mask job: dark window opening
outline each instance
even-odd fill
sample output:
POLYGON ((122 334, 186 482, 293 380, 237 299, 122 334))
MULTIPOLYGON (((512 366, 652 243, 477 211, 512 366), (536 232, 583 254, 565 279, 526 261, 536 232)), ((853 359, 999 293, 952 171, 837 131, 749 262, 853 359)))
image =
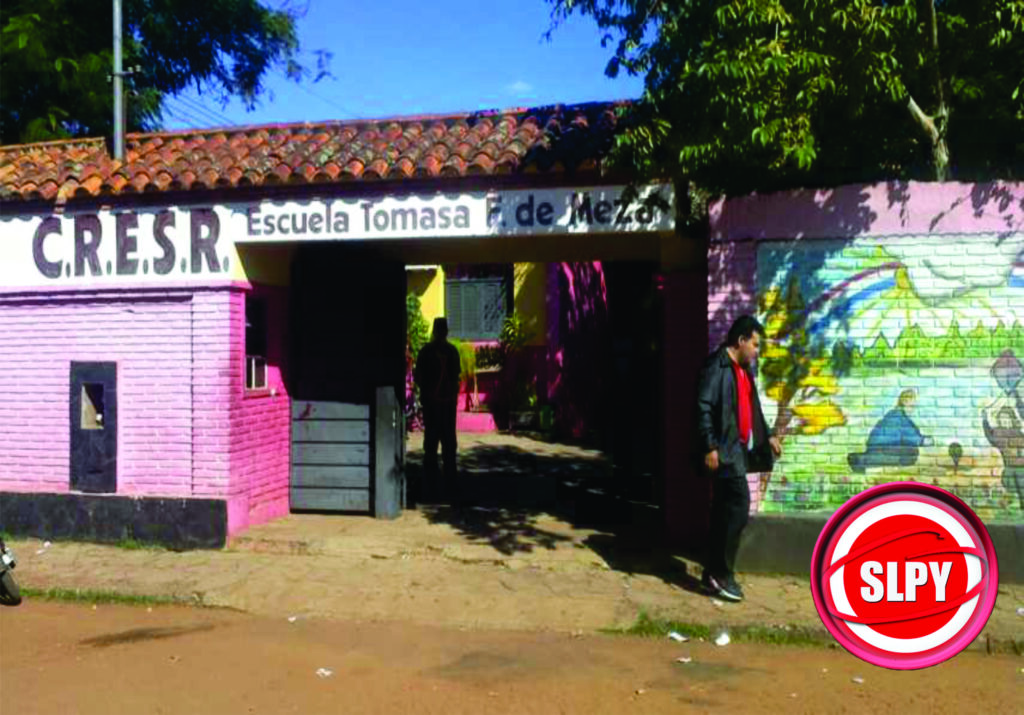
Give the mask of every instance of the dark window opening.
POLYGON ((246 389, 261 389, 267 387, 267 371, 266 364, 268 339, 267 334, 267 313, 265 301, 261 298, 248 295, 245 303, 246 321, 245 325, 246 389))
POLYGON ((447 318, 451 337, 461 340, 499 340, 503 323, 508 314, 512 299, 512 265, 477 267, 472 270, 445 269, 451 271, 445 283, 445 314, 447 318))
POLYGON ((81 404, 81 430, 101 430, 105 427, 103 422, 105 409, 104 402, 104 386, 100 383, 84 383, 82 387, 81 404))

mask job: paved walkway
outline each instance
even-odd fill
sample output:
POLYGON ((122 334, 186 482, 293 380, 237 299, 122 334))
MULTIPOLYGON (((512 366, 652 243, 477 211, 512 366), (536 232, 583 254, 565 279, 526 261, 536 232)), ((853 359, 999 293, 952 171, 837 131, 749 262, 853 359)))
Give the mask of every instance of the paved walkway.
MULTIPOLYGON (((608 468, 599 454, 572 447, 499 436, 463 438, 463 462, 473 506, 424 505, 391 522, 358 516, 294 515, 246 531, 222 550, 179 552, 64 542, 47 546, 36 540, 14 540, 19 583, 30 588, 94 589, 121 593, 168 596, 280 617, 311 615, 338 619, 405 621, 425 624, 572 631, 631 625, 641 612, 688 622, 715 625, 787 625, 821 629, 805 577, 741 575, 748 599, 742 604, 723 604, 698 593, 695 564, 651 545, 650 533, 660 524, 660 515, 637 504, 625 520, 602 521, 600 498, 588 508, 585 495, 599 493, 608 468), (485 488, 488 480, 505 485, 506 489, 485 488), (488 498, 505 500, 504 506, 488 505, 488 498)), ((1024 604, 1024 587, 1004 584, 984 635, 996 641, 1024 640, 1024 618, 1016 613, 1024 604)), ((414 471, 417 458, 415 442, 409 457, 414 471)))

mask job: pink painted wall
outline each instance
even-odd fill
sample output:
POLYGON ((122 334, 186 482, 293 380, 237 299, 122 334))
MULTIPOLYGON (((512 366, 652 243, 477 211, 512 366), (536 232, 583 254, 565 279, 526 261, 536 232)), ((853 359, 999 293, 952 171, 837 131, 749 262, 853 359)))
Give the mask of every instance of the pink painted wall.
POLYGON ((196 496, 224 496, 228 467, 213 433, 200 434, 194 442, 193 429, 227 417, 214 346, 218 322, 226 324, 226 316, 215 309, 219 294, 159 291, 133 292, 117 296, 80 292, 44 295, 0 297, 0 361, 5 367, 0 379, 0 490, 67 492, 69 488, 70 432, 68 405, 71 361, 116 361, 118 365, 118 493, 129 495, 196 496))
POLYGON ((287 288, 257 287, 254 292, 266 301, 267 311, 268 346, 267 389, 251 391, 245 389, 245 294, 233 294, 231 304, 231 333, 230 338, 232 371, 230 473, 228 524, 228 535, 289 513, 290 429, 290 398, 286 381, 287 325, 287 288))
MULTIPOLYGON (((848 244, 913 249, 915 237, 948 236, 943 245, 963 263, 977 262, 977 275, 996 274, 998 267, 985 263, 985 247, 969 242, 972 236, 987 234, 1007 238, 1024 232, 1024 184, 999 182, 981 184, 894 182, 883 184, 796 191, 716 201, 710 208, 710 241, 708 247, 707 332, 711 349, 720 344, 733 319, 741 313, 758 314, 758 262, 800 246, 799 255, 826 254, 848 244), (846 239, 831 244, 818 239, 846 239)), ((877 415, 864 416, 847 404, 846 421, 857 422, 859 432, 849 437, 841 426, 824 436, 790 436, 790 455, 781 462, 770 491, 763 494, 766 482, 751 475, 752 512, 767 506, 776 512, 843 500, 846 491, 830 497, 830 489, 861 489, 857 476, 849 477, 845 461, 846 453, 862 448, 864 434, 877 415), (831 446, 838 456, 829 477, 811 485, 818 491, 813 493, 792 464, 799 445, 813 441, 815 454, 822 454, 831 446), (825 444, 830 440, 851 440, 854 446, 825 444)), ((938 378, 919 375, 913 365, 904 365, 901 381, 924 388, 919 411, 928 430, 941 431, 942 421, 936 416, 952 409, 938 378), (942 403, 941 409, 928 403, 929 392, 942 403)), ((979 510, 991 506, 979 495, 979 483, 998 494, 997 480, 979 478, 969 483, 967 475, 956 475, 956 484, 944 475, 937 478, 979 510)), ((955 378, 959 387, 980 399, 993 389, 987 374, 970 384, 958 368, 955 378)), ((986 312, 999 311, 1008 329, 1013 325, 1015 308, 985 294, 986 312)), ((835 401, 841 401, 843 392, 859 396, 858 390, 877 390, 882 376, 876 375, 872 386, 865 387, 857 378, 846 378, 835 401)), ((914 291, 929 291, 928 273, 909 267, 899 280, 912 283, 914 291)), ((962 425, 981 423, 970 404, 949 417, 966 432, 962 425)), ((984 439, 965 446, 965 453, 978 460, 986 456, 984 439)), ((895 312, 884 327, 903 315, 911 324, 918 320, 909 307, 895 312)), ((975 314, 961 305, 963 324, 973 327, 975 314)), ((933 332, 935 316, 934 310, 919 321, 933 332)), ((819 280, 840 281, 844 276, 832 272, 819 280)), ((907 471, 908 476, 924 480, 920 473, 907 471)), ((980 295, 989 288, 976 288, 972 294, 980 295)), ((926 469, 924 456, 915 469, 926 469)), ((1019 237, 1007 245, 1019 245, 1019 237)), ((944 264, 940 255, 934 262, 944 264)), ((773 268, 770 262, 760 268, 773 268)))
POLYGON ((283 373, 287 303, 285 289, 266 289, 271 349, 267 391, 247 392, 244 387, 244 286, 84 291, 0 295, 0 395, 0 491, 68 493, 70 480, 69 386, 71 361, 117 361, 118 437, 117 495, 227 499, 230 534, 288 512, 289 400, 283 373))
POLYGON ((752 238, 765 239, 827 237, 840 238, 869 235, 938 234, 966 231, 980 233, 1024 230, 1024 185, 1010 182, 962 183, 889 182, 880 184, 843 186, 833 189, 812 189, 718 200, 710 205, 711 241, 722 241, 752 238))
MULTIPOLYGON (((742 314, 757 314, 756 287, 756 242, 752 240, 711 243, 708 248, 708 299, 707 303, 708 317, 708 342, 709 350, 715 349, 725 341, 732 322, 742 314)), ((751 488, 751 513, 757 512, 760 495, 758 490, 759 476, 751 473, 747 478, 751 488)))
POLYGON ((608 322, 608 298, 604 269, 600 261, 553 264, 554 270, 549 273, 547 308, 549 312, 547 357, 544 361, 539 353, 534 361, 538 369, 545 367, 545 386, 548 399, 555 409, 555 422, 557 430, 577 438, 600 429, 606 416, 607 400, 605 379, 609 368, 610 344, 608 322))
POLYGON ((723 342, 733 321, 739 316, 746 313, 752 314, 756 312, 756 289, 755 282, 756 260, 756 243, 752 241, 738 241, 734 242, 712 243, 708 246, 707 299, 708 332, 710 349, 715 349, 723 342))
POLYGON ((229 340, 230 330, 230 308, 234 293, 218 290, 194 294, 192 299, 193 329, 192 395, 193 399, 193 451, 195 463, 192 476, 191 497, 222 498, 227 496, 230 477, 229 449, 231 442, 229 410, 234 374, 229 340))

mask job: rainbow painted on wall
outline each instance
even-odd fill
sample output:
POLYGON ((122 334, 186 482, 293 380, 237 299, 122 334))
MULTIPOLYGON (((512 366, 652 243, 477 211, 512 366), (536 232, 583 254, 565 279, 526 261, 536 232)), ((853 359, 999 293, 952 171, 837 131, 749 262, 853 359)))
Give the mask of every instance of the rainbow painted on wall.
POLYGON ((764 241, 757 244, 756 308, 769 333, 760 363, 760 383, 769 420, 787 437, 785 454, 772 475, 762 475, 760 509, 768 511, 835 509, 854 494, 878 483, 907 479, 938 485, 959 495, 984 518, 1019 518, 1024 511, 1024 384, 1024 232, 874 237, 805 241, 764 241))

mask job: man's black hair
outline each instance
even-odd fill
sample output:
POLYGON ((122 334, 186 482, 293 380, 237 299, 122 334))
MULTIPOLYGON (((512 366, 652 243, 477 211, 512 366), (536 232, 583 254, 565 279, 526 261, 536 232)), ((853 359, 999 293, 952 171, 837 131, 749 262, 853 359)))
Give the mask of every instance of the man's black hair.
POLYGON ((740 315, 733 323, 728 333, 727 340, 727 345, 733 347, 738 347, 740 338, 749 340, 756 331, 764 340, 765 336, 765 330, 763 326, 757 319, 750 315, 740 315))

